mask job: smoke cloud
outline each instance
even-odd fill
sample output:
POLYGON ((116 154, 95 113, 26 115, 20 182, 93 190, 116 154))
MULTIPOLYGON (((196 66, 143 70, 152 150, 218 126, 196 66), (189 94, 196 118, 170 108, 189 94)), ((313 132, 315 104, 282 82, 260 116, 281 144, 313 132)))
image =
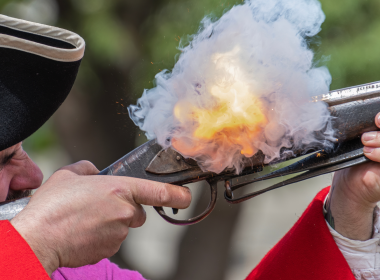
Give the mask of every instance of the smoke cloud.
POLYGON ((172 147, 185 156, 197 160, 202 169, 219 173, 226 168, 234 168, 239 174, 244 158, 254 155, 260 149, 265 155, 265 164, 282 158, 281 148, 301 149, 317 143, 326 147, 332 146, 333 141, 329 113, 325 104, 318 102, 310 102, 311 97, 327 93, 331 82, 331 77, 326 67, 316 67, 313 63, 314 54, 307 42, 320 31, 325 17, 319 2, 315 0, 250 0, 229 10, 218 20, 214 21, 208 17, 203 19, 199 32, 191 37, 190 44, 180 49, 182 52, 172 71, 164 70, 156 75, 156 87, 145 91, 136 104, 128 108, 131 119, 145 132, 148 139, 157 138, 158 143, 165 148, 172 147), (315 131, 325 129, 323 137, 316 138, 315 131))

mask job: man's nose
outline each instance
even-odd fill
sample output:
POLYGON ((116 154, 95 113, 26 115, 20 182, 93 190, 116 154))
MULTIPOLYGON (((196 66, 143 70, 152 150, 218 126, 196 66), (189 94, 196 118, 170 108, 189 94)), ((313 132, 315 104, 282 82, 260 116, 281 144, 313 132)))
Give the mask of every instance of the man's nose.
POLYGON ((28 157, 21 162, 23 163, 18 164, 14 171, 14 175, 10 183, 10 189, 15 190, 20 190, 33 189, 37 188, 42 184, 43 176, 42 172, 38 166, 28 157))

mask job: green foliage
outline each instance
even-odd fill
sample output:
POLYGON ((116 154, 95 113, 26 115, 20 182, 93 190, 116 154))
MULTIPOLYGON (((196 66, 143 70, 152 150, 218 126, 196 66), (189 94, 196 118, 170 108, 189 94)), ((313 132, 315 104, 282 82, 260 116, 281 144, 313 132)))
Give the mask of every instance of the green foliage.
POLYGON ((321 0, 323 9, 326 15, 326 20, 322 27, 323 29, 321 33, 322 43, 319 54, 330 55, 330 59, 328 66, 333 78, 333 82, 331 88, 334 89, 380 80, 380 54, 379 50, 380 44, 380 37, 378 36, 380 29, 380 1, 376 0, 321 0))
POLYGON ((26 151, 31 151, 38 152, 43 151, 57 144, 57 137, 52 128, 52 123, 53 122, 49 121, 46 123, 37 131, 34 134, 23 141, 23 146, 26 151))
POLYGON ((123 28, 123 25, 110 13, 99 12, 90 16, 84 17, 82 24, 82 30, 85 35, 86 42, 94 56, 97 60, 97 63, 108 63, 117 64, 121 61, 125 61, 125 57, 131 55, 135 52, 133 41, 130 34, 127 29, 123 28))
POLYGON ((13 0, 0 0, 0 10, 1 10, 7 5, 12 2, 22 2, 22 0, 15 0, 17 1, 13 0))

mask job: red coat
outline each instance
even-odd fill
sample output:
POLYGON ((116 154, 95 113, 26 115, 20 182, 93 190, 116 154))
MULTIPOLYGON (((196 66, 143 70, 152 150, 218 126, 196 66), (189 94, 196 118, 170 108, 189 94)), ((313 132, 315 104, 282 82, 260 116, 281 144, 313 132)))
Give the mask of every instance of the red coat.
MULTIPOLYGON (((329 187, 320 191, 297 222, 292 228, 279 242, 263 259, 245 280, 355 280, 347 263, 334 241, 328 229, 323 216, 323 212, 322 208, 324 199, 329 191, 329 187)), ((29 246, 8 221, 0 221, 0 238, 2 242, 0 254, 0 279, 10 279, 14 280, 35 279, 47 280, 50 279, 37 258, 29 246)))
POLYGON ((330 188, 326 188, 319 192, 300 218, 290 230, 266 255, 254 270, 249 275, 245 280, 346 280, 355 280, 355 279, 345 259, 336 244, 326 224, 323 214, 323 202, 330 188))
POLYGON ((41 280, 50 280, 50 278, 28 244, 8 221, 0 221, 0 238, 1 242, 0 257, 0 279, 24 280, 28 279, 32 280, 36 279, 41 280))

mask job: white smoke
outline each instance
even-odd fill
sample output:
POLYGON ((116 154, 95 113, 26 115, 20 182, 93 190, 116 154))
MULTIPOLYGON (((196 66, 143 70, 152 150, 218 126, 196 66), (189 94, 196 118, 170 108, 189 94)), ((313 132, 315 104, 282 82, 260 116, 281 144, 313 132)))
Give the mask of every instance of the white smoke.
MULTIPOLYGON (((236 172, 240 172, 243 158, 261 149, 265 155, 266 164, 281 157, 280 151, 282 147, 298 149, 316 143, 332 147, 329 111, 324 103, 312 103, 310 97, 328 93, 331 81, 331 77, 327 68, 313 65, 313 52, 308 45, 308 41, 319 32, 325 17, 319 2, 315 0, 250 0, 241 5, 235 6, 215 22, 207 17, 203 20, 199 32, 193 36, 189 45, 181 49, 182 53, 171 72, 164 70, 156 75, 156 87, 145 91, 136 106, 132 105, 128 108, 131 119, 144 131, 149 139, 157 138, 158 143, 165 148, 173 146, 173 139, 181 139, 192 147, 197 146, 190 152, 186 149, 178 149, 183 156, 195 158, 203 169, 218 173, 227 168, 235 168, 236 172), (239 106, 243 107, 242 119, 247 113, 252 114, 252 104, 260 107, 266 121, 255 126, 255 132, 250 131, 250 127, 240 126, 243 140, 249 142, 250 152, 243 153, 242 141, 237 142, 225 135, 223 131, 218 131, 219 141, 195 139, 194 133, 199 127, 199 123, 191 117, 195 110, 211 110, 217 106, 219 98, 214 95, 215 87, 222 95, 235 101, 244 100, 239 106), (325 133, 324 139, 316 139, 314 132, 325 128, 329 128, 325 133)), ((234 105, 227 102, 231 106, 221 118, 231 119, 235 117, 239 120, 240 116, 234 105)), ((218 124, 219 120, 209 125, 210 129, 218 124)))

